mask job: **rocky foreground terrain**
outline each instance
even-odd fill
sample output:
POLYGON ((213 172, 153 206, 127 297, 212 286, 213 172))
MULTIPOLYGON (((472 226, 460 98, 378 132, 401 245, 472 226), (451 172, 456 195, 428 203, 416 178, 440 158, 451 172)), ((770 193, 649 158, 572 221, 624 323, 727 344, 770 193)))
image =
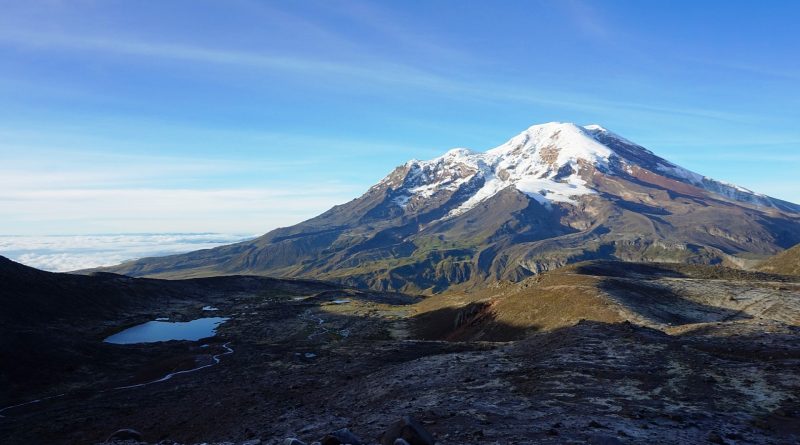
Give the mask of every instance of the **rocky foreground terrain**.
POLYGON ((344 443, 331 433, 347 428, 362 443, 379 443, 399 420, 409 416, 439 444, 488 444, 639 443, 794 444, 800 437, 800 278, 707 266, 589 262, 469 293, 452 293, 426 297, 344 288, 318 282, 237 277, 167 282, 113 276, 81 277, 28 270, 4 276, 18 279, 0 298, 17 301, 23 288, 25 303, 13 307, 21 315, 36 307, 51 318, 44 321, 3 313, 0 370, 5 391, 0 393, 0 437, 3 444, 100 444, 119 429, 134 429, 133 442, 196 444, 202 443, 279 444, 292 437, 307 443, 344 443), (101 339, 127 326, 166 315, 175 320, 198 318, 206 304, 219 308, 218 315, 231 317, 212 339, 112 346, 101 339), (63 317, 36 303, 52 294, 53 286, 77 296, 94 295, 90 308, 116 294, 120 299, 107 310, 83 310, 65 305, 63 317), (152 384, 167 373, 195 368, 203 363, 214 365, 152 384), (38 398, 42 401, 9 408, 38 398))

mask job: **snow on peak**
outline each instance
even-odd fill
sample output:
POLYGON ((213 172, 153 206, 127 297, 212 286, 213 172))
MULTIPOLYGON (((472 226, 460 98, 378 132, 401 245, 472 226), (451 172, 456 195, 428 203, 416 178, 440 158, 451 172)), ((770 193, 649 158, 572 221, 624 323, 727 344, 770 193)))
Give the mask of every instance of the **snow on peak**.
POLYGON ((439 158, 451 159, 454 158, 458 159, 459 158, 463 158, 471 155, 478 154, 474 151, 466 148, 453 148, 445 153, 445 154, 439 158))
POLYGON ((394 202, 405 208, 416 196, 428 198, 441 191, 453 191, 477 176, 484 181, 471 197, 451 212, 451 216, 464 212, 508 187, 514 187, 545 205, 555 202, 577 204, 575 197, 595 193, 587 184, 584 176, 590 168, 606 168, 614 152, 599 142, 584 128, 574 124, 555 122, 533 126, 503 144, 484 153, 475 152, 464 148, 451 149, 443 155, 429 161, 413 161, 406 164, 408 174, 401 188, 397 190, 394 202))
POLYGON ((553 202, 576 204, 575 197, 595 193, 588 185, 584 177, 587 169, 608 166, 608 161, 614 154, 612 150, 595 140, 584 128, 572 123, 553 122, 533 126, 503 144, 475 157, 482 163, 477 165, 484 179, 484 185, 476 193, 457 208, 450 212, 450 216, 461 214, 506 188, 512 186, 539 202, 548 206, 553 202))
POLYGON ((583 127, 585 129, 589 131, 596 132, 594 131, 606 133, 608 132, 608 130, 600 125, 596 124, 591 124, 583 127))
POLYGON ((609 173, 616 171, 631 174, 633 165, 645 168, 731 199, 769 206, 768 198, 754 194, 748 190, 707 178, 679 167, 653 154, 648 150, 596 124, 580 126, 573 123, 551 122, 532 126, 501 145, 482 153, 463 148, 451 149, 441 156, 428 161, 412 160, 405 164, 403 176, 388 176, 381 184, 392 183, 393 201, 403 208, 418 199, 429 198, 443 192, 454 192, 467 183, 474 185, 467 200, 450 212, 449 216, 461 214, 506 188, 513 187, 548 207, 553 202, 578 204, 576 197, 598 193, 589 184, 594 171, 609 173))
POLYGON ((597 139, 604 140, 611 139, 629 146, 635 147, 639 150, 648 154, 653 154, 649 150, 609 130, 604 127, 597 124, 591 124, 583 127, 591 136, 597 139))
POLYGON ((506 157, 511 157, 528 154, 535 155, 545 162, 561 166, 581 159, 595 165, 606 165, 613 153, 611 149, 597 141, 586 129, 573 123, 567 123, 551 122, 530 127, 504 144, 488 151, 487 154, 506 157))

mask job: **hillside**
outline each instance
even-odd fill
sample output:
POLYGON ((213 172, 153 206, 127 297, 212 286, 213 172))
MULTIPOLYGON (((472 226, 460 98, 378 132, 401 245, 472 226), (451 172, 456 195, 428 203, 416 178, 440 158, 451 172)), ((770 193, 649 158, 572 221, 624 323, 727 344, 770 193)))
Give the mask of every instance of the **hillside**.
POLYGON ((266 295, 306 295, 310 293, 340 290, 340 286, 322 282, 302 280, 279 280, 261 277, 221 277, 180 281, 133 278, 110 274, 98 274, 91 276, 47 272, 25 266, 0 256, 0 345, 0 387, 5 388, 0 397, 0 405, 20 397, 22 393, 36 391, 55 385, 62 389, 71 387, 76 379, 86 379, 84 363, 121 360, 118 365, 125 366, 124 355, 101 343, 102 339, 125 324, 133 324, 155 318, 159 314, 174 314, 179 319, 199 316, 203 306, 244 293, 266 295))
MULTIPOLYGON (((341 288, 321 283, 238 277, 170 281, 113 277, 83 277, 29 271, 28 287, 41 278, 75 283, 72 291, 91 290, 94 282, 123 280, 130 296, 144 299, 151 292, 161 296, 155 302, 104 315, 81 318, 79 311, 44 331, 41 341, 19 347, 0 361, 3 372, 24 362, 16 378, 0 383, 11 391, 0 394, 0 433, 6 444, 80 444, 101 442, 120 427, 141 431, 143 443, 227 444, 282 443, 285 437, 298 437, 309 443, 345 426, 369 444, 401 416, 413 415, 442 445, 529 442, 545 444, 580 443, 636 444, 735 443, 794 443, 799 438, 797 361, 800 357, 800 279, 714 266, 591 261, 547 272, 516 283, 498 283, 473 293, 450 292, 426 298, 341 288), (156 317, 184 320, 203 316, 202 306, 212 304, 219 310, 213 314, 230 318, 212 339, 121 345, 101 343, 105 335, 156 317), (159 376, 205 364, 210 367, 162 381, 159 376), (39 402, 9 408, 33 399, 39 402), (213 365, 212 353, 222 358, 213 365)), ((0 345, 43 329, 47 319, 27 328, 21 325, 2 333, 0 345)), ((19 305, 19 317, 25 317, 25 305, 19 305)))
POLYGON ((779 325, 800 326, 800 279, 790 277, 712 266, 653 263, 626 263, 610 261, 592 261, 569 266, 528 278, 517 284, 500 284, 472 293, 452 293, 427 299, 417 305, 420 314, 414 327, 424 338, 458 340, 515 340, 534 332, 558 329, 574 325, 582 320, 610 323, 630 322, 673 334, 688 330, 713 329, 728 323, 746 330, 758 329, 751 322, 768 320, 779 325))
POLYGON ((800 244, 780 253, 760 264, 757 268, 758 270, 766 272, 788 275, 800 275, 800 244))

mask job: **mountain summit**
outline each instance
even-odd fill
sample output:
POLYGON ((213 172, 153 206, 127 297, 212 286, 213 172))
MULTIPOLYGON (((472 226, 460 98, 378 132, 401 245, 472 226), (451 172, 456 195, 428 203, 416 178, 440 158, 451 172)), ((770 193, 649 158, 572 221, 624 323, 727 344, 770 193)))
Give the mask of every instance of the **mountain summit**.
POLYGON ((693 173, 662 158, 643 147, 597 125, 580 126, 570 123, 548 123, 532 126, 500 146, 481 153, 457 147, 430 161, 412 160, 400 166, 358 198, 294 226, 274 230, 257 239, 223 247, 167 257, 137 260, 104 270, 138 276, 186 277, 221 274, 254 274, 321 278, 384 290, 438 292, 453 286, 470 286, 498 279, 514 280, 577 261, 600 258, 633 261, 659 261, 742 265, 800 242, 800 206, 693 173))
POLYGON ((502 145, 481 154, 465 149, 454 149, 431 161, 410 161, 379 183, 376 187, 390 186, 396 195, 395 203, 404 208, 410 203, 423 203, 437 193, 455 191, 465 184, 475 192, 458 207, 450 212, 450 216, 461 214, 511 186, 543 204, 556 202, 577 205, 580 196, 598 193, 603 187, 595 183, 595 174, 637 178, 646 182, 655 179, 650 173, 655 173, 667 179, 684 183, 744 203, 796 212, 800 207, 751 192, 746 189, 710 179, 684 169, 656 156, 652 152, 613 133, 598 125, 579 126, 572 123, 549 123, 533 126, 502 145))

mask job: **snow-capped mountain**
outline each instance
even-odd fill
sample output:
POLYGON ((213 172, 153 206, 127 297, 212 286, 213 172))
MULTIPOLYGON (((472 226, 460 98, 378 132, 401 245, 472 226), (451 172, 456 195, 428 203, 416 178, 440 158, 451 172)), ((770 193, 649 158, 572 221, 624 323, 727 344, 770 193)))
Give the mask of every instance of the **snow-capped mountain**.
POLYGON ((394 202, 403 208, 418 203, 422 205, 435 194, 452 192, 467 184, 482 183, 474 188, 474 193, 458 207, 449 212, 448 217, 460 215, 510 186, 543 204, 558 203, 576 204, 577 197, 598 193, 592 185, 592 178, 596 173, 634 178, 643 169, 743 203, 800 212, 799 207, 755 193, 744 188, 714 180, 684 169, 657 156, 648 150, 613 133, 598 125, 579 126, 572 123, 549 123, 533 126, 501 145, 482 153, 462 148, 452 149, 442 156, 429 161, 410 160, 398 171, 386 177, 375 187, 390 186, 396 195, 394 202))
POLYGON ((642 261, 672 261, 742 265, 800 242, 800 206, 693 173, 598 125, 579 126, 571 123, 549 123, 533 126, 499 146, 480 153, 459 147, 429 161, 412 160, 398 167, 359 198, 292 227, 277 229, 253 241, 171 257, 143 259, 105 270, 129 274, 178 277, 241 273, 322 278, 381 289, 438 292, 454 285, 475 285, 498 279, 516 279, 581 260, 603 258, 642 261))

